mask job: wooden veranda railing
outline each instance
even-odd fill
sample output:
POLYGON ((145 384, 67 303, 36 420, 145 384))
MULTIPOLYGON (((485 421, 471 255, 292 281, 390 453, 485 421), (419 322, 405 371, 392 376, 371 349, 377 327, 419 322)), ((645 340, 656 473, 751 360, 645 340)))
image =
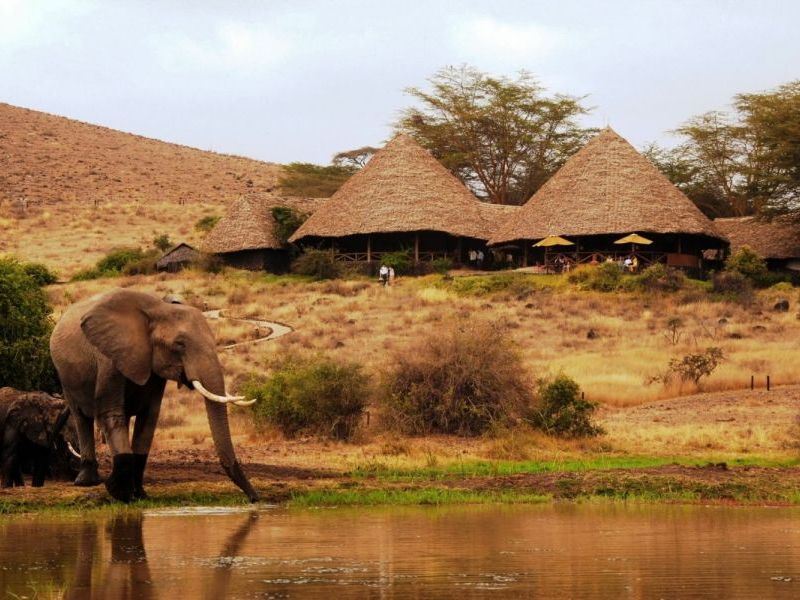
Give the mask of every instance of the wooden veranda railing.
MULTIPOLYGON (((340 262, 380 262, 385 254, 390 254, 387 252, 374 252, 369 253, 363 252, 334 252, 334 260, 340 262)), ((448 258, 455 260, 456 256, 456 252, 438 251, 419 251, 419 262, 427 262, 442 258, 448 258)), ((411 258, 413 261, 413 254, 411 258)))

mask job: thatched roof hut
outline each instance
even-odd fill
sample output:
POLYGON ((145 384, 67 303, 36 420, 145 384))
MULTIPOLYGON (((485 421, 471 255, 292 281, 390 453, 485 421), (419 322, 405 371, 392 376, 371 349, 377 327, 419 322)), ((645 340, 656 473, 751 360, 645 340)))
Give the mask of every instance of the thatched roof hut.
POLYGON ((496 230, 489 243, 494 245, 514 242, 539 240, 551 235, 565 236, 582 244, 584 249, 591 251, 613 242, 612 238, 635 232, 654 238, 665 252, 690 252, 697 257, 703 248, 725 246, 726 239, 706 216, 651 163, 611 128, 606 128, 566 162, 558 172, 551 177, 517 213, 510 217, 496 230))
POLYGON ((714 223, 718 230, 729 238, 732 253, 744 246, 748 246, 772 266, 781 267, 785 263, 797 264, 800 269, 800 221, 787 217, 778 217, 771 220, 749 217, 723 218, 715 219, 714 223))
POLYGON ((200 253, 194 248, 188 244, 184 243, 180 243, 169 250, 157 261, 156 266, 157 270, 175 272, 183 268, 189 264, 195 261, 200 257, 200 253))
POLYGON ((442 244, 448 239, 468 238, 479 242, 486 239, 489 225, 484 219, 481 204, 467 188, 429 153, 410 137, 400 133, 377 153, 362 170, 354 175, 297 230, 290 241, 338 240, 344 242, 346 238, 359 238, 359 244, 368 236, 385 236, 426 232, 446 235, 428 236, 428 241, 433 244, 442 244))
POLYGON ((286 246, 276 235, 275 226, 272 209, 276 207, 287 207, 304 214, 310 214, 324 199, 290 197, 279 197, 267 194, 252 194, 239 198, 231 204, 225 216, 220 219, 203 241, 201 248, 204 252, 219 255, 230 265, 251 269, 263 269, 284 270, 286 261, 284 257, 286 246))

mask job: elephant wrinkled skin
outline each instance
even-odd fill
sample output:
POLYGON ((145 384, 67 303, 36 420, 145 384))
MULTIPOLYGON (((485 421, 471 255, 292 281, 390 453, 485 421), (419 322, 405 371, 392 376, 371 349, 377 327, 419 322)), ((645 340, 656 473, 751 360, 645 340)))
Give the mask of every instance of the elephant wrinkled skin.
POLYGON ((143 475, 156 426, 166 382, 172 380, 201 392, 204 397, 212 437, 222 466, 233 482, 254 502, 259 498, 237 461, 230 434, 226 403, 235 400, 226 394, 222 369, 216 353, 213 333, 201 312, 193 307, 164 301, 152 295, 127 289, 116 289, 68 307, 56 326, 50 340, 51 354, 62 384, 64 395, 76 422, 81 451, 81 469, 74 483, 85 486, 100 484, 93 435, 95 420, 103 431, 113 456, 113 469, 106 481, 106 488, 113 497, 124 502, 146 497, 142 485, 143 475), (135 417, 132 439, 129 435, 130 418, 135 417))
POLYGON ((24 486, 23 472, 29 471, 33 474, 32 485, 40 488, 44 483, 45 477, 60 478, 75 476, 74 460, 69 450, 68 444, 78 445, 74 427, 69 419, 69 411, 64 401, 43 392, 27 392, 5 387, 0 389, 0 487, 24 486))

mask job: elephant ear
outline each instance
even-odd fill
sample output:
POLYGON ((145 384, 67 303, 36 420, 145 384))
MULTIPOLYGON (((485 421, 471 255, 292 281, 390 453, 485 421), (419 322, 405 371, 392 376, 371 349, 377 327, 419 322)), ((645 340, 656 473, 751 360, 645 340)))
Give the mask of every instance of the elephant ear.
POLYGON ((152 347, 149 328, 149 318, 144 311, 142 294, 131 292, 118 292, 110 294, 98 303, 81 318, 81 328, 89 341, 104 355, 111 360, 115 367, 128 379, 139 385, 144 385, 151 376, 152 366, 152 347))

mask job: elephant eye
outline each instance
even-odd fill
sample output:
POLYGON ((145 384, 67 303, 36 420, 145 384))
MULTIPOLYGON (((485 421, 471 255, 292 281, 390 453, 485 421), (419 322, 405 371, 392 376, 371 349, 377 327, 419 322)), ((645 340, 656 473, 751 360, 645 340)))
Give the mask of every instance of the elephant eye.
POLYGON ((181 351, 179 350, 184 350, 186 346, 185 341, 179 338, 173 341, 173 348, 176 350, 181 351))

